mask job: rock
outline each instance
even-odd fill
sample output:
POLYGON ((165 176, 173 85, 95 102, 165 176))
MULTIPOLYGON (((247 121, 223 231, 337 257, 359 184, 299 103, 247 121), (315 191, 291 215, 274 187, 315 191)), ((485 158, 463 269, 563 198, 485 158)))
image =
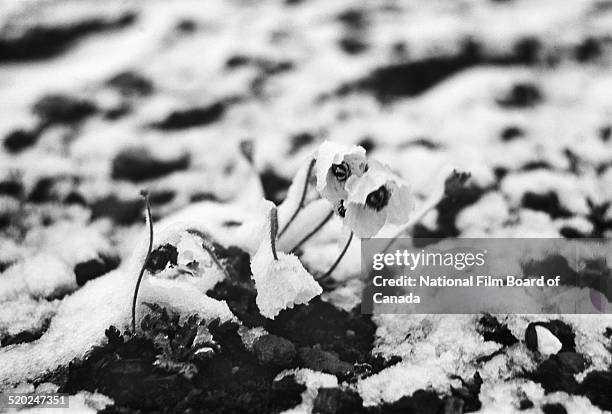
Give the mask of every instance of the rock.
POLYGON ((578 373, 583 371, 587 367, 587 362, 583 355, 573 352, 560 352, 555 357, 562 367, 563 367, 568 371, 572 373, 578 373))
POLYGON ((253 348, 256 355, 261 364, 278 368, 287 368, 291 366, 296 356, 296 350, 293 343, 282 337, 274 335, 265 335, 256 339, 253 344, 253 348))
POLYGON ((545 356, 553 355, 560 351, 571 352, 575 352, 575 343, 574 339, 575 335, 570 326, 559 320, 553 320, 546 322, 535 322, 529 324, 525 332, 525 342, 527 347, 534 352, 538 352, 545 356))
POLYGON ((595 371, 589 372, 581 384, 579 390, 581 394, 585 396, 595 405, 603 410, 607 410, 612 411, 612 370, 607 371, 595 371))
POLYGON ((101 255, 93 259, 79 263, 74 268, 77 284, 82 287, 87 282, 105 274, 114 269, 119 265, 119 258, 105 255, 101 255))
POLYGON ((33 145, 38 141, 40 132, 36 130, 17 129, 9 133, 5 138, 3 143, 6 150, 10 153, 16 153, 21 151, 33 145))
POLYGON ((75 124, 80 122, 96 113, 97 109, 96 105, 91 101, 72 96, 57 94, 51 94, 43 97, 33 105, 33 112, 41 119, 41 123, 45 126, 60 124, 64 125, 75 124))
POLYGON ((298 353, 300 366, 322 372, 329 373, 337 376, 344 377, 350 375, 353 370, 353 365, 343 361, 339 358, 337 354, 319 349, 304 347, 298 350, 298 353))
POLYGON ((506 325, 502 324, 492 315, 486 314, 479 319, 478 331, 483 337, 485 341, 493 341, 501 344, 505 346, 511 346, 518 342, 518 340, 511 332, 506 325))
POLYGON ((363 401, 359 394, 351 390, 344 390, 340 388, 320 388, 313 404, 313 414, 350 414, 364 412, 363 401))
POLYGON ((555 354, 561 350, 562 345, 558 338, 553 335, 549 330, 541 326, 535 326, 535 329, 537 337, 537 349, 542 355, 547 356, 555 354))
POLYGON ((161 177, 170 173, 187 169, 190 164, 190 157, 188 153, 174 158, 166 159, 158 159, 146 149, 138 147, 139 148, 127 148, 117 154, 112 163, 112 178, 120 180, 127 180, 133 182, 140 182, 161 177))
POLYGON ((563 405, 559 403, 550 403, 542 406, 542 411, 546 414, 567 414, 567 411, 563 405))

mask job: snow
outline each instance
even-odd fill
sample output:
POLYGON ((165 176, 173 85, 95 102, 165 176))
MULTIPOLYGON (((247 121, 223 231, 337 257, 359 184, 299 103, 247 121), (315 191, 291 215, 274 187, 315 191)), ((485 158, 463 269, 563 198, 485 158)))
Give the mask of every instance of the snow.
POLYGON ((268 221, 260 233, 262 237, 260 246, 251 260, 251 270, 257 293, 256 303, 262 315, 268 318, 274 319, 282 309, 291 308, 296 304, 306 303, 322 292, 322 288, 305 269, 295 254, 288 254, 278 251, 274 258, 271 242, 270 225, 268 221))
MULTIPOLYGON (((131 258, 119 268, 90 282, 62 301, 48 329, 39 340, 3 349, 0 353, 0 384, 11 384, 37 377, 46 372, 67 364, 74 359, 82 358, 92 346, 102 343, 105 331, 111 324, 122 330, 130 324, 133 289, 148 247, 147 232, 143 232, 139 242, 133 248, 131 258)), ((223 322, 235 318, 224 301, 217 301, 194 289, 191 284, 183 282, 144 277, 139 296, 139 303, 147 302, 158 303, 169 308, 174 309, 182 315, 198 314, 207 321, 218 317, 223 322)), ((179 229, 185 229, 185 223, 173 223, 160 230, 155 236, 155 246, 180 239, 179 229)), ((143 316, 144 308, 139 306, 138 319, 143 316)))

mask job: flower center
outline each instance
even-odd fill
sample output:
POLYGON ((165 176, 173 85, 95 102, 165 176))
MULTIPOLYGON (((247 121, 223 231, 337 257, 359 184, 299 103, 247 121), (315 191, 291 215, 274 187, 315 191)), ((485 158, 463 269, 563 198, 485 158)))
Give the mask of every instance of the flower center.
POLYGON ((344 201, 342 200, 340 200, 340 202, 337 208, 337 212, 340 217, 344 218, 346 214, 346 209, 344 206, 344 201))
POLYGON ((341 182, 346 180, 350 176, 351 172, 349 165, 345 162, 343 161, 342 163, 338 164, 332 164, 331 169, 333 175, 341 182))
POLYGON ((378 188, 378 189, 373 191, 367 195, 365 205, 377 211, 381 210, 388 204, 390 197, 390 193, 384 185, 378 188))

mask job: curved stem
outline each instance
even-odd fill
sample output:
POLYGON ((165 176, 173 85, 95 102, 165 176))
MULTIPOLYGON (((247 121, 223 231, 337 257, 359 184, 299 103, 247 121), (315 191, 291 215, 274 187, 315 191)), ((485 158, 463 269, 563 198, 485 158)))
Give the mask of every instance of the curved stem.
POLYGON ((316 279, 318 281, 323 280, 329 277, 339 264, 345 255, 352 241, 354 235, 352 231, 351 232, 347 241, 341 252, 334 263, 332 265, 322 276, 316 279))
POLYGON ((332 210, 314 229, 303 238, 291 249, 290 248, 290 252, 293 252, 299 248, 315 234, 333 217, 334 213, 332 210))
POLYGON ((132 307, 132 332, 136 334, 136 307, 139 288, 144 274, 145 269, 150 257, 152 251, 153 239, 153 225, 148 192, 143 190, 141 194, 144 198, 146 207, 147 219, 149 226, 149 242, 147 254, 141 268, 137 281, 134 292, 132 307))
POLYGON ((302 208, 307 194, 308 186, 308 182, 316 161, 313 157, 310 162, 305 178, 302 191, 301 197, 298 206, 288 221, 279 232, 279 239, 283 235, 290 225, 295 219, 302 208))
POLYGON ((276 245, 276 239, 278 232, 278 225, 277 208, 273 206, 270 211, 270 240, 271 248, 274 260, 278 260, 276 245))

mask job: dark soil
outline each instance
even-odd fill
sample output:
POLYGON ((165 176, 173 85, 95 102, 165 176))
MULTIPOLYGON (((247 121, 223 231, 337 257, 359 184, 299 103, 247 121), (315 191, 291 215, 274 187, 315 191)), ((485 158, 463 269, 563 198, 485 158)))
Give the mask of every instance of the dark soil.
MULTIPOLYGON (((107 331, 108 343, 93 350, 84 361, 71 364, 68 369, 67 381, 60 391, 72 393, 82 390, 98 391, 112 398, 115 404, 106 408, 102 413, 135 413, 148 412, 171 413, 236 413, 240 412, 259 413, 273 413, 288 409, 300 403, 305 387, 296 383, 293 377, 289 376, 277 381, 273 381, 279 370, 272 365, 262 365, 254 354, 245 349, 237 332, 237 324, 218 325, 215 321, 208 326, 214 340, 211 353, 201 356, 195 355, 189 362, 195 366, 195 373, 190 377, 168 368, 168 363, 161 363, 160 355, 174 357, 194 341, 195 330, 171 321, 162 331, 164 339, 148 334, 143 321, 143 333, 138 335, 121 335, 112 327, 107 331), (167 346, 173 350, 168 354, 167 346)), ((158 326, 150 334, 157 333, 158 326)))
POLYGON ((132 13, 127 13, 117 18, 109 20, 94 18, 67 25, 55 26, 35 26, 28 29, 18 36, 9 37, 4 33, 0 33, 0 62, 12 62, 34 60, 50 58, 63 52, 84 37, 105 31, 120 29, 132 24, 136 19, 136 15, 132 13))
POLYGON ((207 125, 217 121, 224 115, 227 105, 225 102, 216 102, 207 106, 190 108, 191 109, 179 110, 170 113, 165 119, 153 124, 153 127, 163 130, 177 130, 207 125))
POLYGON ((190 158, 189 154, 184 154, 173 159, 163 160, 157 158, 144 148, 128 148, 117 154, 112 163, 112 178, 120 180, 127 180, 136 183, 161 177, 176 171, 186 170, 190 164, 190 158))

